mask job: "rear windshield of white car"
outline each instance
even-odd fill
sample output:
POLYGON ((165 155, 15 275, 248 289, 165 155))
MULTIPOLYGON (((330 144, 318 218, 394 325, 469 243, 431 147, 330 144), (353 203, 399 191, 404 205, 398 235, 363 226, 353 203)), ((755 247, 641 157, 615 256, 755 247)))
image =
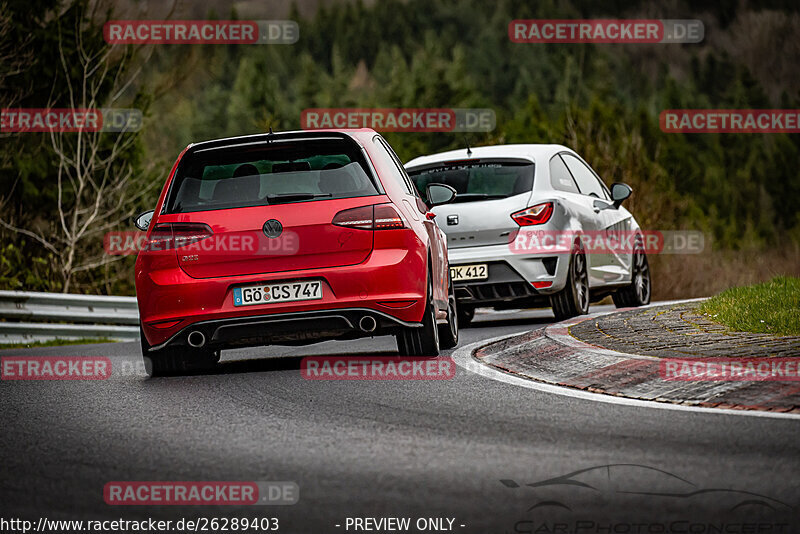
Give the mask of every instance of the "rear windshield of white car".
POLYGON ((167 201, 167 213, 181 213, 287 203, 371 196, 379 194, 360 147, 352 140, 340 139, 314 140, 305 139, 252 146, 226 147, 186 154, 180 164, 167 201))
POLYGON ((418 170, 412 169, 408 171, 424 201, 427 184, 436 183, 449 185, 458 192, 454 202, 460 203, 504 198, 530 192, 532 188, 534 176, 534 164, 530 162, 472 161, 468 162, 451 162, 418 170))

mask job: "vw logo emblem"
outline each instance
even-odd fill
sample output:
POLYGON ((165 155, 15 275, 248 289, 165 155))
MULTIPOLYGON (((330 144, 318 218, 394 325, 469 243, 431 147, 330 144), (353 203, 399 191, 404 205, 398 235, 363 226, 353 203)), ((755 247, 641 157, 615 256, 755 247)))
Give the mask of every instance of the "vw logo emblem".
POLYGON ((282 224, 278 220, 274 219, 270 219, 264 223, 263 228, 262 228, 265 235, 269 238, 276 238, 280 236, 283 229, 282 224))

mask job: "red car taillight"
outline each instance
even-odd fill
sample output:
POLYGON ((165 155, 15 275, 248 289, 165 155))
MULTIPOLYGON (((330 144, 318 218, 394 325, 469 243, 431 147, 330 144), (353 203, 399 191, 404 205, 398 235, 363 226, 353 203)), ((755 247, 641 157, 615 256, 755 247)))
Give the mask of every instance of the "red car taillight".
POLYGON ((202 240, 212 236, 213 232, 210 227, 205 224, 195 223, 173 223, 172 226, 173 237, 176 249, 202 240))
POLYGON ((548 202, 546 203, 542 203, 511 214, 512 219, 520 226, 529 226, 542 224, 548 221, 554 211, 553 202, 548 202))
POLYGON ((332 220, 332 224, 351 228, 372 229, 374 224, 373 209, 372 205, 344 210, 337 213, 332 220))
POLYGON ((213 232, 208 225, 200 223, 162 223, 156 225, 150 235, 148 243, 149 250, 166 250, 183 247, 201 240, 212 236, 213 232))
POLYGON ((404 228, 404 221, 394 207, 390 204, 374 205, 374 229, 378 230, 387 229, 395 229, 404 228))
POLYGON ((403 219, 394 207, 390 204, 380 204, 349 209, 338 212, 332 220, 332 224, 345 227, 372 230, 399 229, 405 227, 403 219))

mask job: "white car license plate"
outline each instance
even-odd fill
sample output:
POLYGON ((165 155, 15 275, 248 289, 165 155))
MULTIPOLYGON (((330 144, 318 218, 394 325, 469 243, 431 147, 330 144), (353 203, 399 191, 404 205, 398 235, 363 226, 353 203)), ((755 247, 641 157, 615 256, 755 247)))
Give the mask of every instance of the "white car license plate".
POLYGON ((450 266, 451 279, 454 281, 475 280, 488 279, 488 264, 477 264, 475 265, 466 265, 450 266))
POLYGON ((234 306, 243 306, 281 302, 285 302, 309 300, 317 300, 322 298, 322 290, 321 281, 309 281, 305 282, 294 282, 271 284, 266 284, 234 288, 233 293, 234 306))

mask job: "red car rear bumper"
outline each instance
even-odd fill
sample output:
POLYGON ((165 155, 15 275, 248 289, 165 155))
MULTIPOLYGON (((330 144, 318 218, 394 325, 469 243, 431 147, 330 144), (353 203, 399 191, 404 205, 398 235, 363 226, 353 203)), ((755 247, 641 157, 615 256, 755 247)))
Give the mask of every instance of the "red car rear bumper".
POLYGON ((415 324, 421 322, 425 306, 427 255, 424 245, 415 238, 413 232, 402 231, 402 247, 375 249, 363 263, 353 266, 230 277, 198 279, 190 277, 175 263, 174 267, 161 264, 162 269, 141 268, 147 258, 138 257, 136 283, 142 329, 149 345, 184 344, 189 333, 201 328, 210 345, 218 347, 267 344, 273 334, 287 332, 288 340, 318 340, 350 334, 355 337, 391 333, 396 326, 415 324), (297 280, 322 280, 323 296, 322 300, 278 303, 240 307, 233 305, 233 288, 254 284, 297 280), (358 328, 359 318, 372 311, 378 327, 374 332, 364 332, 358 328), (297 337, 298 329, 305 334, 297 337))

